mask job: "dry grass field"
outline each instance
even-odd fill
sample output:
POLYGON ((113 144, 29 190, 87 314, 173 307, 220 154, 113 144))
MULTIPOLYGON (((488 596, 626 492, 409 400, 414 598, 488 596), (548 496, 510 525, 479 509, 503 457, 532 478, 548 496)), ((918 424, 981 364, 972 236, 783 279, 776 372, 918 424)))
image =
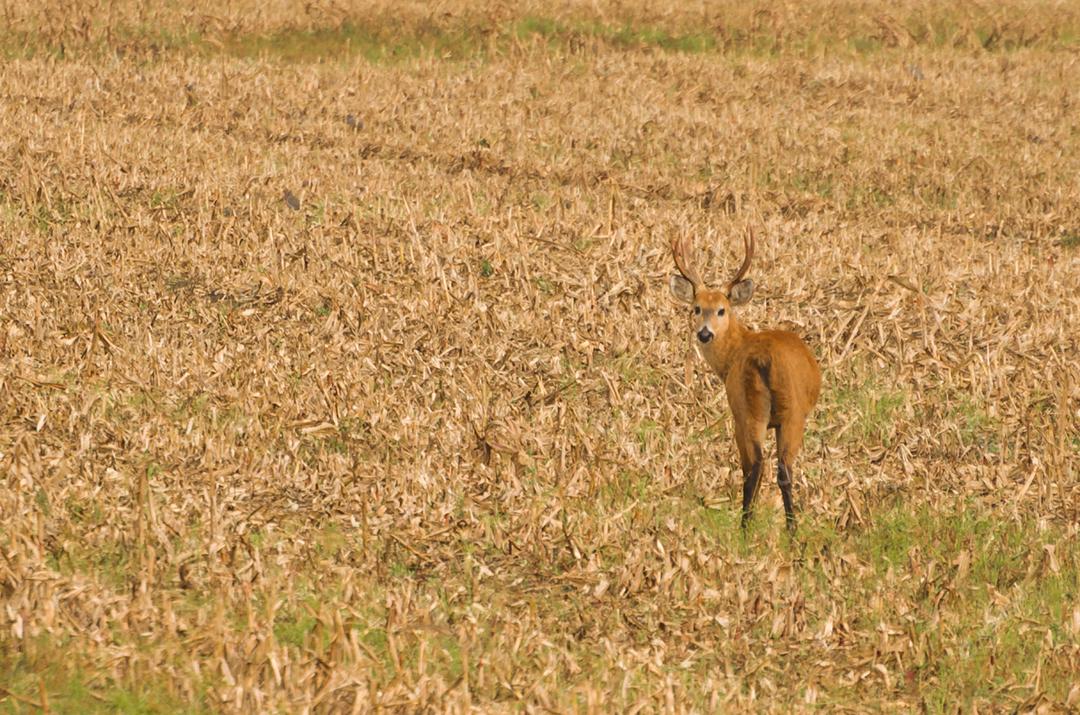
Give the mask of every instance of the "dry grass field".
POLYGON ((1020 0, 1004 3, 782 3, 516 2, 80 2, 0 0, 0 713, 75 712, 1076 712, 1080 701, 1080 5, 1020 0), (788 327, 806 338, 823 367, 824 385, 795 474, 799 532, 788 538, 771 465, 749 533, 738 530, 741 478, 723 386, 690 351, 685 308, 669 296, 670 237, 690 233, 711 276, 734 269, 747 226, 757 229, 756 299, 740 313, 754 327, 788 327))

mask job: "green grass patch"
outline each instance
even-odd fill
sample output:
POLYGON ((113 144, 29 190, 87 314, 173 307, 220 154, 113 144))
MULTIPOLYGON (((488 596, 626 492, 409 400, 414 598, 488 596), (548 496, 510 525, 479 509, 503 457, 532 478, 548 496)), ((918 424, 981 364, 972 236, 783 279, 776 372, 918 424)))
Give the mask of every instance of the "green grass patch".
POLYGON ((647 418, 638 422, 634 429, 635 436, 643 449, 648 449, 653 438, 664 434, 663 426, 653 420, 647 418))
POLYGON ((538 276, 534 279, 534 283, 540 291, 547 295, 552 295, 555 291, 555 284, 549 279, 543 276, 538 276))
POLYGON ((1033 547, 1031 538, 1034 526, 1001 521, 985 515, 974 505, 970 508, 960 508, 956 514, 944 515, 925 506, 913 509, 900 502, 876 515, 871 526, 853 542, 860 554, 882 573, 889 567, 902 568, 913 548, 918 546, 922 557, 949 562, 965 551, 971 554, 969 576, 975 582, 991 585, 999 589, 1008 588, 1025 573, 1023 566, 1024 557, 1033 547))
MULTIPOLYGON (((96 545, 92 548, 80 548, 50 553, 47 562, 60 573, 71 576, 92 574, 98 578, 102 584, 114 590, 121 591, 129 587, 135 577, 138 564, 138 558, 133 549, 119 541, 96 545)), ((91 518, 99 522, 104 520, 104 515, 95 504, 91 518)))
POLYGON ((626 49, 655 48, 670 51, 688 53, 699 53, 717 49, 717 39, 714 34, 703 32, 680 32, 654 26, 625 24, 607 24, 595 22, 563 22, 549 17, 529 16, 517 22, 513 28, 516 35, 521 38, 536 36, 546 38, 551 45, 565 46, 585 40, 591 40, 626 49))
POLYGON ((286 614, 279 614, 275 619, 273 630, 276 640, 280 643, 299 648, 303 647, 307 636, 312 633, 317 623, 316 617, 308 615, 286 614))
POLYGON ((203 680, 193 701, 171 690, 165 679, 144 672, 121 680, 94 669, 92 677, 89 664, 79 663, 78 650, 73 643, 56 640, 48 635, 26 641, 22 650, 9 649, 0 644, 0 714, 11 713, 41 712, 36 708, 31 708, 28 703, 42 704, 41 694, 44 689, 50 711, 58 713, 143 715, 153 713, 173 713, 191 715, 214 712, 209 701, 210 682, 203 680))
POLYGON ((881 385, 873 378, 866 378, 862 382, 836 389, 833 396, 834 408, 848 419, 854 418, 854 424, 845 435, 847 439, 863 442, 880 444, 887 447, 890 443, 898 413, 906 403, 906 394, 902 391, 881 385))
POLYGON ((666 372, 643 360, 640 355, 625 354, 618 357, 611 359, 609 364, 617 370, 622 381, 629 385, 645 386, 654 387, 663 383, 667 376, 666 372))
POLYGON ((696 531, 713 543, 718 544, 731 544, 735 535, 739 533, 740 527, 739 523, 741 513, 737 505, 725 505, 718 508, 711 508, 700 503, 690 514, 690 522, 696 531))
POLYGON ((997 424, 984 407, 967 396, 963 396, 953 407, 952 417, 958 422, 961 440, 964 446, 975 446, 991 452, 997 452, 995 428, 997 424))
MULTIPOLYGON (((915 609, 915 634, 925 640, 923 661, 912 664, 927 711, 943 712, 977 699, 995 700, 1002 688, 1031 681, 1037 669, 1042 669, 1042 689, 1053 698, 1065 699, 1072 679, 1059 662, 1048 667, 1043 651, 1047 643, 1044 634, 1048 629, 1057 644, 1071 638, 1065 627, 1080 589, 1080 564, 1074 539, 1055 527, 1041 529, 1031 520, 1004 520, 980 510, 976 503, 957 503, 951 508, 911 507, 902 501, 880 509, 867 528, 842 533, 843 547, 853 550, 858 559, 872 566, 872 575, 865 583, 871 590, 848 589, 843 596, 863 627, 873 628, 879 622, 896 622, 896 602, 905 602, 915 609), (893 593, 896 599, 872 606, 867 595, 875 591, 893 593), (1056 554, 1052 568, 1047 554, 1056 554)), ((810 559, 802 581, 809 589, 834 589, 834 585, 810 559)), ((836 537, 803 528, 799 537, 808 543, 835 544, 836 537)))
MULTIPOLYGON (((545 15, 525 15, 498 25, 481 12, 448 19, 414 18, 367 13, 351 15, 330 26, 285 27, 268 32, 237 31, 214 35, 177 18, 174 25, 153 24, 109 26, 97 22, 77 33, 66 28, 50 33, 39 29, 0 31, 0 57, 17 60, 45 56, 61 60, 80 55, 136 55, 147 59, 178 52, 251 58, 271 58, 286 62, 321 62, 359 56, 373 62, 391 62, 426 56, 460 60, 511 51, 523 41, 539 37, 552 49, 570 52, 597 45, 630 51, 649 50, 689 54, 716 53, 767 56, 786 54, 809 56, 837 50, 860 56, 891 50, 898 42, 886 33, 868 33, 858 24, 834 25, 823 19, 821 24, 759 23, 757 15, 731 19, 722 26, 708 29, 683 22, 668 26, 623 19, 608 22, 582 15, 558 18, 545 15)), ((1063 22, 1050 30, 1025 28, 1023 23, 1003 23, 997 18, 959 20, 941 12, 918 12, 903 20, 908 41, 929 48, 977 48, 992 52, 1011 51, 1026 47, 1071 47, 1077 45, 1080 29, 1063 22)))
POLYGON ((605 505, 613 509, 622 508, 636 500, 640 501, 644 499, 648 491, 651 480, 650 476, 646 473, 623 470, 619 472, 616 479, 602 484, 599 489, 599 498, 594 504, 605 505))
POLYGON ((267 57, 289 62, 308 62, 346 57, 359 56, 373 62, 385 62, 408 59, 428 54, 448 59, 460 59, 481 54, 483 36, 480 32, 437 27, 433 25, 410 28, 404 31, 397 30, 392 23, 367 23, 358 21, 344 23, 334 28, 304 29, 287 29, 269 34, 257 35, 240 34, 227 38, 222 46, 225 54, 237 57, 260 58, 267 57))

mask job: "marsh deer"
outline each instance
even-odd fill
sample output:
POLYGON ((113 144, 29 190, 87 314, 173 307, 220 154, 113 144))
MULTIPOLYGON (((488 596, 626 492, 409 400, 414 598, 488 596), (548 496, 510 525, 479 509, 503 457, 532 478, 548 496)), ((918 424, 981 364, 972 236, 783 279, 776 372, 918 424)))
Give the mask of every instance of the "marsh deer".
POLYGON ((750 230, 745 239, 745 257, 740 267, 724 289, 710 289, 686 258, 688 240, 672 239, 672 252, 679 275, 671 274, 670 287, 675 298, 691 305, 691 326, 701 354, 712 369, 724 380, 729 404, 734 418, 734 428, 744 479, 741 527, 746 528, 760 484, 763 464, 763 445, 768 427, 775 429, 777 448, 777 479, 782 495, 788 529, 795 530, 795 516, 792 498, 792 467, 802 445, 806 418, 818 399, 820 388, 820 370, 810 349, 796 334, 785 331, 753 331, 742 324, 731 309, 749 302, 754 288, 752 280, 745 277, 750 267, 754 251, 754 235, 750 230))

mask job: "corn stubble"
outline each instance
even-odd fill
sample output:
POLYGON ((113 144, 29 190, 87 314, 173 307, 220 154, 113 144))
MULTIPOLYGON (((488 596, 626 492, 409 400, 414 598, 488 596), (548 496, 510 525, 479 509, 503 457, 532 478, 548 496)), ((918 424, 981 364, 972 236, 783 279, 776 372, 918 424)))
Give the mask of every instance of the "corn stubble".
POLYGON ((466 58, 426 51, 382 64, 354 54, 282 60, 265 41, 258 56, 240 56, 241 37, 340 24, 349 5, 169 10, 120 1, 107 18, 80 4, 66 23, 55 5, 6 7, 11 34, 0 86, 0 711, 493 711, 942 710, 951 708, 1062 711, 1080 703, 1080 566, 1077 554, 1080 370, 1080 194, 1075 47, 1048 31, 1066 16, 1019 1, 984 19, 996 38, 960 10, 950 35, 919 34, 922 3, 883 7, 873 23, 843 4, 815 2, 766 14, 734 6, 709 17, 623 5, 562 6, 558 24, 514 24, 543 5, 452 6, 445 18, 410 4, 397 25, 481 22, 486 40, 466 58), (774 477, 767 478, 753 529, 739 535, 737 456, 722 385, 688 354, 684 317, 667 293, 670 236, 691 231, 707 265, 733 267, 748 223, 757 229, 756 298, 740 315, 752 326, 790 328, 808 340, 825 377, 795 481, 800 531, 787 538, 774 477), (713 28, 717 37, 779 37, 773 46, 718 42, 700 52, 670 50, 664 35, 596 30, 632 22, 713 28), (176 29, 164 47, 130 28, 176 29), (828 30, 873 38, 870 46, 825 36, 828 30))

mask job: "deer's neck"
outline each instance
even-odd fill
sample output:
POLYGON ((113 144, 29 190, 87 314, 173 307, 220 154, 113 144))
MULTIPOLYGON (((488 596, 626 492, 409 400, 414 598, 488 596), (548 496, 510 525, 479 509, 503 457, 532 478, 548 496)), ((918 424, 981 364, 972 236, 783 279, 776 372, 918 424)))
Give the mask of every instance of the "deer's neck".
POLYGON ((721 378, 725 380, 737 354, 741 349, 752 331, 741 323, 733 314, 729 320, 729 324, 725 334, 700 348, 704 358, 709 365, 721 378))

